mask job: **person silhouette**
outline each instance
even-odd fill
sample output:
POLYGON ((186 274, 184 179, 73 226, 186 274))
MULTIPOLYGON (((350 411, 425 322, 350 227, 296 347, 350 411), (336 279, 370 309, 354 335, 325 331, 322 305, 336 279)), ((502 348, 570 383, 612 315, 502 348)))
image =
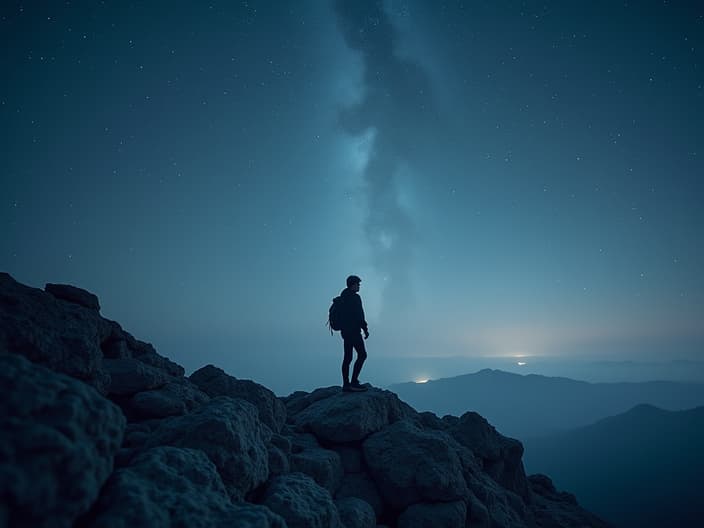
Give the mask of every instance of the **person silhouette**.
POLYGON ((358 294, 360 289, 361 279, 355 275, 350 275, 346 280, 347 287, 341 292, 340 296, 343 302, 344 312, 341 328, 341 336, 343 340, 343 347, 344 353, 342 365, 343 391, 348 392, 356 392, 368 390, 359 381, 359 375, 367 356, 364 340, 362 339, 361 331, 364 331, 364 339, 369 337, 368 327, 365 317, 361 298, 358 294), (353 368, 351 383, 349 377, 349 369, 353 355, 353 348, 358 353, 353 368))

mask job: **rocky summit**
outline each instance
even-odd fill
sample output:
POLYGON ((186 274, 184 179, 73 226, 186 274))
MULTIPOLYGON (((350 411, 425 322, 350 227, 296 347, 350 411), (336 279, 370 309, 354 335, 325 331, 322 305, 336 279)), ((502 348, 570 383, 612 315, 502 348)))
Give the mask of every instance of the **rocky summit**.
POLYGON ((262 385, 235 377, 210 364, 186 377, 184 369, 100 314, 98 297, 72 285, 49 284, 42 290, 22 285, 5 273, 0 273, 0 431, 0 527, 152 528, 169 527, 311 528, 436 527, 602 527, 608 524, 581 508, 572 494, 557 491, 546 475, 525 476, 521 442, 502 436, 481 416, 470 411, 459 417, 419 413, 388 391, 374 388, 361 393, 345 393, 337 386, 279 397, 262 385))

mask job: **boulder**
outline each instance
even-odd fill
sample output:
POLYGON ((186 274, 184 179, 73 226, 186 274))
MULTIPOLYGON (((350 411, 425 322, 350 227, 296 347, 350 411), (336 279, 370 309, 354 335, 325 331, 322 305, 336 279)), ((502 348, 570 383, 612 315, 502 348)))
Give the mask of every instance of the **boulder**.
POLYGON ((345 474, 335 494, 335 499, 341 499, 349 497, 359 498, 369 504, 373 509, 377 517, 381 517, 384 512, 384 504, 380 493, 376 485, 368 475, 364 473, 345 474))
POLYGON ((376 525, 376 516, 372 507, 365 501, 355 497, 347 497, 335 501, 335 502, 341 521, 345 528, 374 528, 376 525))
POLYGON ((147 390, 133 395, 130 401, 129 405, 133 413, 142 418, 160 418, 185 414, 193 410, 209 400, 209 396, 204 393, 186 379, 182 378, 175 378, 162 387, 152 390, 147 390))
POLYGON ((58 299, 64 300, 84 307, 99 312, 100 308, 99 301, 97 296, 85 290, 71 285, 63 284, 53 284, 49 283, 45 285, 44 290, 58 299))
POLYGON ((303 391, 297 391, 283 398, 282 399, 286 407, 288 416, 294 415, 300 412, 317 401, 327 398, 340 392, 340 386, 329 386, 331 387, 319 388, 310 393, 303 391))
POLYGON ((84 527, 97 526, 104 528, 168 528, 172 526, 186 526, 190 528, 232 527, 282 528, 286 525, 281 518, 264 507, 245 504, 235 505, 231 502, 221 478, 214 465, 201 450, 161 446, 150 449, 136 456, 127 467, 115 471, 102 491, 100 499, 91 513, 83 522, 84 527))
POLYGON ((528 509, 520 496, 497 483, 492 477, 483 472, 472 474, 465 474, 467 484, 470 489, 470 522, 480 525, 488 518, 486 526, 504 528, 533 527, 534 523, 532 511, 528 509))
POLYGON ((461 462, 456 452, 452 447, 452 440, 443 432, 422 430, 409 421, 403 420, 390 425, 366 439, 363 444, 364 459, 371 475, 378 487, 385 502, 398 509, 405 508, 411 504, 423 501, 429 502, 465 500, 468 496, 468 491, 463 475, 461 462))
POLYGON ((256 407, 243 400, 224 397, 218 397, 211 400, 189 414, 160 420, 145 442, 144 447, 154 447, 164 445, 201 449, 215 465, 231 498, 235 500, 242 500, 245 495, 267 480, 268 474, 268 454, 266 445, 272 433, 258 420, 256 407))
POLYGON ((525 500, 529 500, 529 488, 522 461, 523 445, 517 440, 503 436, 480 415, 474 412, 467 412, 459 418, 446 416, 445 421, 448 425, 446 430, 456 441, 470 449, 476 456, 482 460, 484 471, 500 484, 506 488, 518 494, 525 500))
POLYGON ((144 391, 161 387, 169 381, 170 377, 163 371, 133 358, 126 357, 118 359, 104 359, 103 363, 105 370, 110 374, 110 383, 107 388, 108 395, 127 396, 144 391))
POLYGON ((170 376, 177 377, 182 377, 185 373, 185 369, 180 365, 157 353, 153 345, 136 339, 129 332, 122 331, 130 356, 133 357, 146 364, 161 370, 170 376))
POLYGON ((467 507, 464 501, 456 501, 452 502, 426 503, 420 503, 411 505, 399 516, 397 528, 424 528, 430 526, 434 528, 453 528, 465 526, 465 522, 467 514, 467 507))
POLYGON ((335 392, 310 404, 291 418, 298 430, 311 432, 323 443, 341 443, 358 442, 387 425, 413 415, 414 411, 400 401, 395 394, 384 390, 373 388, 365 392, 347 393, 338 388, 335 392))
POLYGON ((0 350, 24 356, 31 361, 81 380, 104 392, 110 378, 103 369, 100 344, 105 329, 98 312, 78 304, 65 302, 42 290, 23 285, 15 281, 9 274, 0 272, 0 350))
POLYGON ((330 493, 334 493, 340 483, 343 473, 342 464, 339 455, 334 451, 322 448, 309 448, 290 454, 290 465, 292 471, 298 471, 306 474, 310 476, 321 486, 327 489, 330 493))
POLYGON ((343 528, 338 512, 328 491, 320 486, 310 477, 302 473, 295 472, 274 477, 268 482, 261 501, 262 504, 285 519, 288 528, 343 528))
POLYGON ((251 403, 259 410, 259 419, 275 432, 280 432, 286 420, 286 407, 271 390, 250 380, 241 380, 227 374, 222 370, 212 365, 208 365, 193 373, 189 379, 203 391, 211 397, 222 396, 245 399, 251 403))
POLYGON ((78 517, 88 511, 113 468, 113 458, 121 443, 125 426, 125 420, 120 409, 89 386, 63 374, 53 372, 16 354, 0 354, 0 384, 3 394, 0 403, 0 521, 3 526, 70 527, 78 517))

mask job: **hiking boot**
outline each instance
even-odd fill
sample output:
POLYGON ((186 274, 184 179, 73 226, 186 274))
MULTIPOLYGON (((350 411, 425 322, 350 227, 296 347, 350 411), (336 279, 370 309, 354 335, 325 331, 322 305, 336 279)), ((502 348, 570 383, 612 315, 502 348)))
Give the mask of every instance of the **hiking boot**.
POLYGON ((342 390, 344 392, 352 392, 353 390, 350 384, 351 383, 343 383, 342 390))
POLYGON ((363 385, 361 385, 358 381, 354 381, 350 383, 350 390, 356 392, 360 392, 367 391, 367 387, 363 385))

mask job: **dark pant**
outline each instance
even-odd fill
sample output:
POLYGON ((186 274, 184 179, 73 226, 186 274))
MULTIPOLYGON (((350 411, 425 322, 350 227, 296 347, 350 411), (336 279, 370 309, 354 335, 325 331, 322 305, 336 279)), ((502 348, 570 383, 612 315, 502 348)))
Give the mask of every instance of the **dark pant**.
POLYGON ((343 380, 346 385, 349 381, 349 367, 351 363, 353 354, 353 348, 357 353, 357 358, 354 364, 352 376, 352 382, 357 382, 362 367, 367 357, 365 346, 361 333, 357 330, 356 332, 344 333, 342 336, 344 345, 344 357, 342 365, 342 370, 343 380))

